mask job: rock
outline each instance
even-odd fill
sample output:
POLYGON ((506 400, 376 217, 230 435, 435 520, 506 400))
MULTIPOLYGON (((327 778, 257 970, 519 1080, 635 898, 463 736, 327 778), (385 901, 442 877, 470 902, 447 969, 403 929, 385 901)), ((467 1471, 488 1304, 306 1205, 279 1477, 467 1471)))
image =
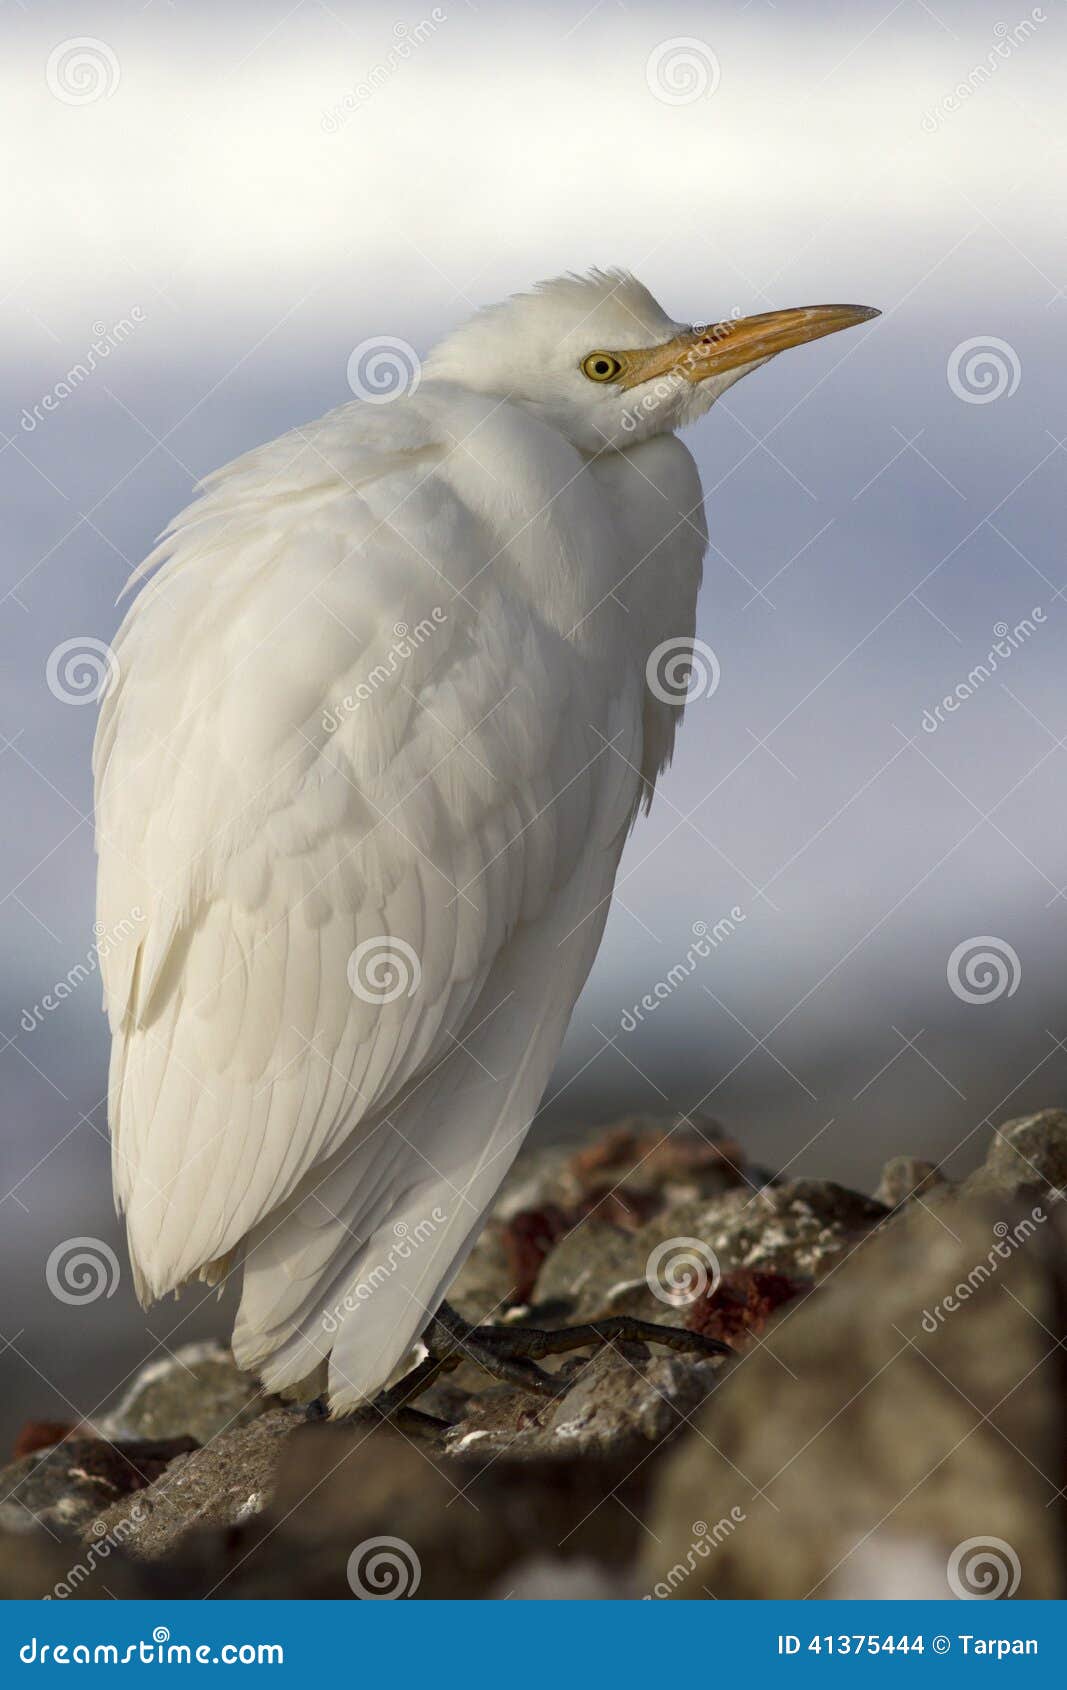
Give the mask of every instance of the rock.
POLYGON ((238 1370, 228 1349, 217 1342, 189 1344, 141 1369, 118 1406, 101 1421, 101 1428, 109 1437, 160 1438, 188 1435, 202 1445, 222 1430, 247 1423, 275 1400, 265 1395, 257 1379, 238 1370))
POLYGON ((490 1219, 449 1291, 449 1302, 463 1318, 475 1324, 498 1318, 516 1299, 515 1277, 503 1244, 500 1223, 490 1219))
POLYGON ((708 1396, 714 1388, 721 1361, 646 1349, 642 1346, 616 1342, 597 1351, 591 1360, 570 1360, 563 1371, 575 1374, 576 1381, 560 1399, 542 1399, 509 1387, 495 1387, 470 1400, 464 1417, 445 1435, 444 1450, 455 1456, 477 1456, 480 1460, 504 1453, 513 1461, 606 1456, 637 1459, 651 1446, 667 1438, 708 1396))
POLYGON ((567 1304, 567 1318, 590 1319, 613 1312, 633 1313, 661 1324, 677 1324, 717 1272, 753 1267, 801 1281, 817 1281, 889 1213, 885 1205, 833 1183, 802 1180, 752 1191, 745 1188, 675 1206, 632 1234, 593 1221, 575 1229, 550 1255, 537 1281, 536 1299, 567 1304))
POLYGON ((580 1148, 537 1148, 520 1154, 498 1197, 491 1218, 450 1293, 450 1302, 469 1320, 500 1319, 508 1309, 531 1299, 543 1264, 559 1242, 590 1221, 631 1232, 670 1205, 710 1197, 739 1186, 760 1184, 740 1149, 710 1117, 696 1116, 692 1127, 677 1117, 631 1116, 604 1131, 580 1148))
POLYGON ((11 1455, 16 1460, 52 1447, 75 1432, 77 1422, 43 1421, 27 1421, 16 1436, 11 1455))
POLYGON ((710 1287, 686 1310, 685 1325, 687 1329, 728 1343, 737 1351, 745 1349, 763 1333, 771 1317, 778 1309, 809 1290, 812 1282, 798 1280, 784 1274, 757 1269, 735 1269, 724 1275, 714 1289, 710 1287))
POLYGON ((551 1326, 623 1312, 727 1339, 741 1356, 707 1359, 628 1341, 545 1361, 570 1388, 547 1399, 494 1381, 469 1361, 439 1379, 416 1406, 448 1424, 394 1430, 371 1420, 319 1424, 261 1392, 220 1345, 194 1345, 143 1371, 101 1426, 40 1423, 25 1428, 22 1457, 7 1470, 0 1534, 0 1593, 9 1596, 338 1598, 399 1593, 423 1597, 902 1596, 968 1590, 985 1575, 978 1547, 1020 1596, 1063 1596, 1067 1583, 1059 1535, 1063 1485, 1067 1279, 1067 1113, 1050 1109, 1001 1128, 981 1169, 956 1190, 931 1163, 900 1156, 887 1164, 874 1200, 824 1180, 762 1182, 710 1121, 696 1134, 672 1119, 632 1117, 582 1149, 537 1151, 521 1158, 450 1296, 468 1319, 551 1326))
POLYGON ((626 1294, 636 1288, 645 1291, 644 1266, 649 1250, 642 1242, 645 1228, 631 1233, 607 1222, 590 1219, 568 1233, 547 1258, 538 1277, 534 1291, 535 1306, 545 1305, 557 1311, 553 1324, 560 1325, 609 1312, 634 1312, 626 1302, 626 1294))
POLYGON ((196 1447, 192 1439, 110 1441, 96 1437, 74 1436, 8 1466, 0 1476, 4 1500, 0 1505, 0 1528, 7 1531, 32 1531, 35 1527, 54 1532, 72 1532, 89 1524, 116 1500, 145 1492, 176 1457, 196 1447))
POLYGON ((1002 1197, 1067 1193, 1067 1111, 1049 1109, 1007 1123, 994 1131, 985 1162, 963 1183, 962 1192, 969 1197, 1002 1197))
POLYGON ((94 1524, 95 1532, 121 1533, 127 1552, 143 1558, 154 1558, 172 1552, 192 1526, 239 1526, 264 1508, 275 1487, 285 1438, 306 1420, 303 1409, 275 1406, 249 1423, 218 1434, 209 1444, 171 1462, 153 1483, 137 1497, 135 1517, 129 1503, 120 1503, 104 1512, 94 1524))
POLYGON ((602 1350, 563 1399, 555 1405, 545 1424, 546 1442, 564 1443, 581 1455, 612 1454, 639 1457, 642 1447, 662 1442, 708 1399, 715 1386, 722 1362, 658 1353, 639 1358, 633 1347, 621 1344, 602 1350))
POLYGON ((1067 1210, 991 1208, 955 1198, 929 1210, 917 1205, 857 1251, 806 1298, 773 1321, 758 1349, 733 1367, 664 1460, 642 1567, 643 1587, 678 1597, 823 1598, 848 1594, 856 1581, 869 1593, 871 1559, 882 1551, 896 1570, 879 1595, 926 1568, 926 1595, 952 1595, 982 1575, 972 1553, 981 1539, 1019 1597, 1062 1598, 1067 1590, 1061 1535, 1064 1446, 1064 1375, 1060 1344, 1067 1331, 1067 1210), (944 1589, 929 1584, 931 1558, 943 1569, 944 1589))
POLYGON ((935 1191, 948 1191, 949 1183, 937 1165, 921 1159, 906 1155, 892 1158, 885 1164, 874 1197, 892 1210, 910 1200, 926 1196, 935 1191))
POLYGON ((556 1202, 565 1205, 574 1201, 577 1193, 576 1185, 569 1171, 574 1152, 572 1147, 553 1145, 549 1146, 526 1146, 520 1152, 494 1203, 493 1214, 498 1221, 505 1221, 518 1211, 542 1206, 546 1202, 556 1202))
POLYGON ((493 1209, 498 1219, 507 1220, 518 1211, 554 1204, 569 1210, 609 1191, 655 1195, 660 1207, 701 1196, 710 1196, 744 1183, 759 1183, 741 1148, 712 1117, 697 1115, 689 1122, 681 1116, 630 1115, 569 1147, 533 1148, 520 1153, 493 1209))
POLYGON ((345 1598, 387 1594, 435 1600, 509 1595, 516 1575, 534 1559, 573 1566, 580 1578, 594 1565, 605 1581, 624 1576, 642 1532, 639 1520, 653 1462, 633 1473, 633 1462, 567 1458, 541 1461, 442 1457, 382 1426, 369 1430, 320 1423, 297 1432, 288 1447, 281 1483, 271 1508, 250 1525, 226 1572, 214 1571, 219 1596, 345 1598))
POLYGON ((712 1117, 696 1116, 689 1125, 682 1117, 635 1116, 626 1118, 572 1155, 567 1171, 584 1194, 594 1189, 629 1189, 658 1193, 666 1205, 713 1195, 752 1182, 743 1150, 712 1117))
POLYGON ((51 1533, 33 1531, 13 1533, 0 1531, 0 1600, 82 1599, 102 1601, 137 1598, 147 1594, 137 1565, 123 1560, 120 1543, 104 1537, 86 1546, 68 1541, 57 1542, 51 1533))
POLYGON ((509 1300, 521 1304, 529 1303, 541 1266, 554 1247, 571 1229, 573 1211, 568 1211, 553 1203, 547 1203, 538 1208, 517 1210, 506 1222, 499 1224, 499 1237, 507 1263, 513 1288, 509 1300))

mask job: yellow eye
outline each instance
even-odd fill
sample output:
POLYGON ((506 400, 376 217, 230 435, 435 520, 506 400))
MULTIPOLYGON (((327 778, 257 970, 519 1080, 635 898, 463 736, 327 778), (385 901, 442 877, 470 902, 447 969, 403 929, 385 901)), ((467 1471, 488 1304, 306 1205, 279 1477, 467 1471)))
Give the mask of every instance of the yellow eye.
POLYGON ((583 373, 589 379, 599 382, 607 382, 616 378, 622 370, 622 363, 613 354, 602 351, 595 351, 585 357, 580 366, 583 373))

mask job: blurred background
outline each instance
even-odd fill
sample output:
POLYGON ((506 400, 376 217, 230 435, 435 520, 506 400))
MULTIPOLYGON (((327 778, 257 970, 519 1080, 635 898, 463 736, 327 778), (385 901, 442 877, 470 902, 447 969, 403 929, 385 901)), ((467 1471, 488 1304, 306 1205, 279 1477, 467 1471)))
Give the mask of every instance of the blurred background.
POLYGON ((674 316, 699 321, 796 304, 852 299, 883 308, 870 327, 790 353, 733 390, 688 438, 704 476, 712 538, 698 631, 718 660, 718 687, 696 684, 675 765, 627 850, 606 938, 536 1131, 570 1131, 632 1111, 717 1115, 760 1163, 872 1188, 886 1155, 909 1150, 966 1171, 999 1121, 1067 1098, 1063 483, 1067 256, 1062 215, 1064 8, 992 0, 542 4, 325 0, 100 4, 5 10, 1 108, 10 166, 0 183, 8 262, 0 319, 7 373, 0 471, 4 485, 2 967, 1 1394, 4 1420, 87 1415, 157 1346, 228 1328, 229 1307, 196 1296, 140 1314, 110 1204, 104 1097, 107 1047, 94 959, 90 749, 96 710, 65 683, 68 654, 112 637, 124 578, 200 476, 248 447, 351 397, 345 370, 357 342, 395 335, 422 352, 473 308, 545 276, 598 263, 632 267, 674 316), (85 1311, 48 1293, 45 1263, 57 1244, 84 1236, 107 1241, 121 1267, 114 1294, 85 1311), (701 923, 716 943, 690 966, 701 923))

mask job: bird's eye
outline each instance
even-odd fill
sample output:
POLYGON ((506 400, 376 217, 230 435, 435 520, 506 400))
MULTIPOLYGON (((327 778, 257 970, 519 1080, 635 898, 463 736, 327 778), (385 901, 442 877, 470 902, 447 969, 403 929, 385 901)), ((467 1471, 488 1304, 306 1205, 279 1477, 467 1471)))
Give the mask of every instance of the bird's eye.
POLYGON ((622 367, 621 361, 609 352, 597 351, 586 356, 580 366, 584 375, 593 381, 606 382, 615 379, 621 371, 622 367))

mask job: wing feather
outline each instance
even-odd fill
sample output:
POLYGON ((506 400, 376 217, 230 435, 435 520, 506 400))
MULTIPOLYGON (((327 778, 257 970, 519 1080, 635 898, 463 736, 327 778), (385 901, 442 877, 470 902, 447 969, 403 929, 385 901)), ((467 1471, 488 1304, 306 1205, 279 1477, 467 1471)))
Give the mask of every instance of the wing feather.
MULTIPOLYGON (((441 1275, 445 1248, 459 1249, 490 1186, 482 1152, 544 1080, 600 932, 592 920, 568 977, 525 982, 513 973, 552 909, 581 894, 603 902, 636 800, 641 708, 600 630, 584 644, 567 637, 576 609, 569 571, 584 563, 589 600, 603 592, 595 558, 567 559, 566 536, 597 491, 588 477, 521 542, 560 560, 559 614, 551 621, 523 588, 521 544, 502 548, 450 453, 456 396, 423 393, 386 422, 347 410, 242 460, 212 481, 147 562, 162 567, 132 604, 115 646, 120 678, 103 709, 96 752, 100 925, 116 936, 102 967, 113 1036, 110 1100, 116 1187, 144 1294, 168 1291, 256 1236, 262 1241, 297 1204, 299 1233, 318 1227, 312 1272, 335 1279, 354 1264, 348 1232, 368 1247, 391 1212, 440 1175, 473 1187, 420 1272, 441 1275), (442 1065, 475 1045, 494 990, 515 1001, 485 1055, 527 1077, 481 1094, 482 1077, 444 1083, 442 1065), (402 982, 352 987, 354 961, 377 947, 392 952, 402 982), (306 1187, 337 1159, 346 1170, 326 1199, 306 1187), (604 749, 619 722, 629 737, 628 764, 604 749)), ((254 1328, 275 1344, 307 1342, 280 1308, 254 1328)), ((558 487, 575 480, 574 455, 553 435, 558 487)), ((510 421, 484 448, 504 455, 522 446, 510 421)), ((301 1244, 282 1274, 302 1283, 301 1244)), ((460 427, 474 435, 481 405, 460 427)))

